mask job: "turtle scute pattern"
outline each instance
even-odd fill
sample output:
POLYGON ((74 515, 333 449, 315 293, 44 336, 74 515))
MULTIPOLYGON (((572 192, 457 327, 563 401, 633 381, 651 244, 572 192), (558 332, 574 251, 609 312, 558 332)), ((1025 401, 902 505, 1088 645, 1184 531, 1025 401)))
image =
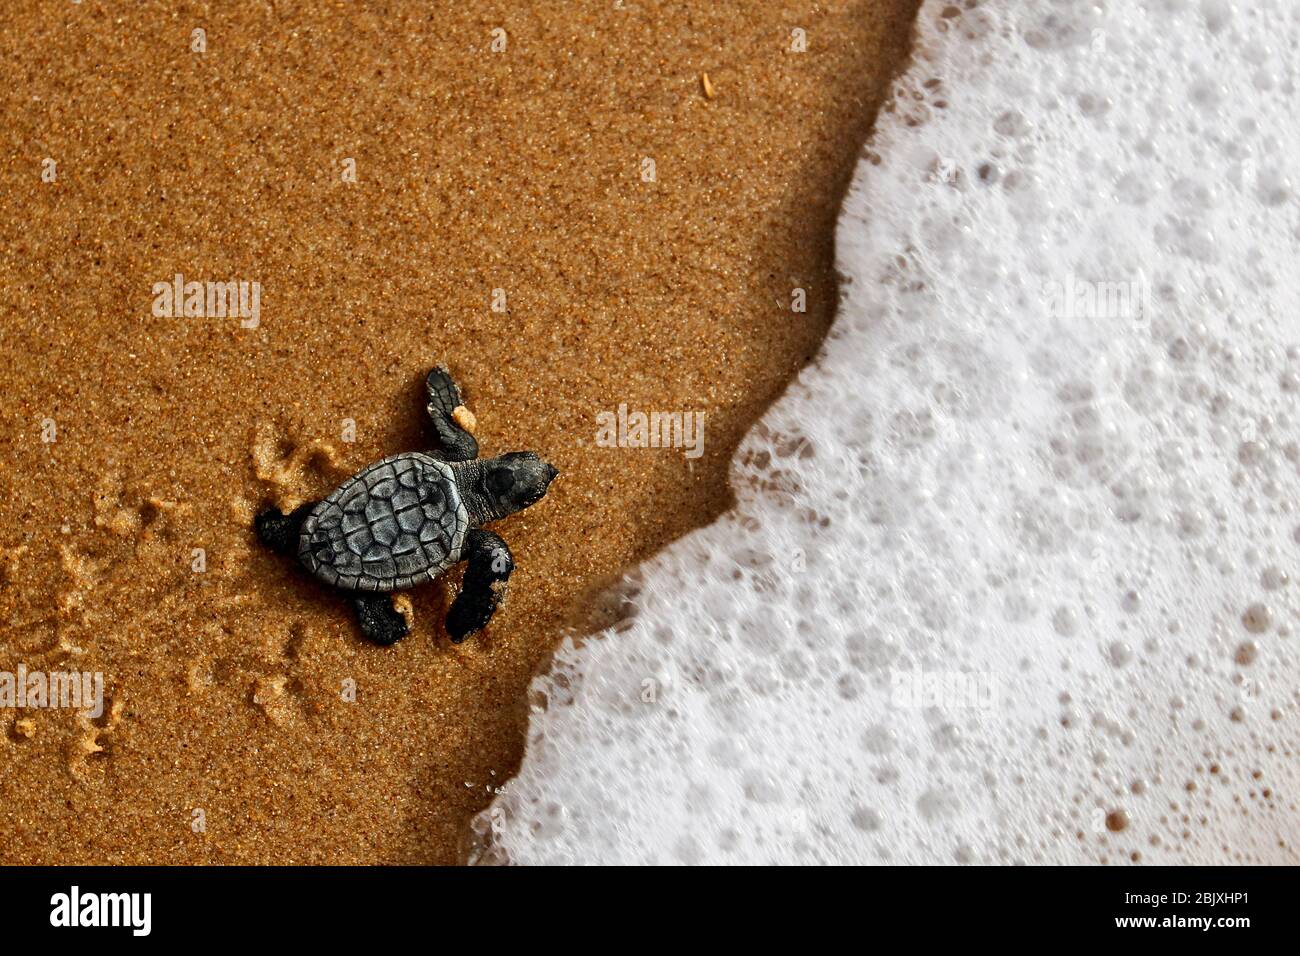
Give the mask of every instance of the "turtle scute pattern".
POLYGON ((309 570, 327 583, 348 589, 371 590, 394 590, 431 580, 458 560, 468 525, 468 515, 458 493, 450 466, 422 454, 401 454, 375 463, 348 480, 315 508, 304 523, 300 540, 300 557, 309 570))

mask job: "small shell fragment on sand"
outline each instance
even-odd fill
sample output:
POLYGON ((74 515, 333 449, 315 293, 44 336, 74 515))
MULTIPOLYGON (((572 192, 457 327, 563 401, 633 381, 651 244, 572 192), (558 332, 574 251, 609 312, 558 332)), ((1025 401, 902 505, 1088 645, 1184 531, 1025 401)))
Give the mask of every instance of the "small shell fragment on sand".
POLYGON ((409 595, 402 593, 393 595, 392 604, 394 608, 404 619, 409 630, 414 629, 415 617, 415 612, 413 604, 409 595))
POLYGON ((464 405, 458 405, 453 409, 452 416, 453 419, 459 427, 472 434, 475 430, 477 422, 476 418, 470 410, 464 405))
POLYGON ((259 678, 254 684, 252 698, 254 703, 264 708, 273 704, 284 695, 286 685, 288 681, 288 677, 280 674, 259 678))
POLYGON ((507 581, 499 580, 493 580, 489 586, 497 597, 498 609, 506 605, 509 594, 509 587, 507 581))
POLYGON ((701 73, 701 84, 705 95, 707 99, 713 99, 715 95, 715 89, 711 80, 707 73, 701 73))

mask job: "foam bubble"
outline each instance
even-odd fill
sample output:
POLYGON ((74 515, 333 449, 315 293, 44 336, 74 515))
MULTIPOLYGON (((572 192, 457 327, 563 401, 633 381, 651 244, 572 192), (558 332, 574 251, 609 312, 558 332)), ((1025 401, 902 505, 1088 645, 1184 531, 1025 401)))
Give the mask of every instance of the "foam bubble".
POLYGON ((850 279, 823 353, 747 438, 733 465, 737 508, 656 556, 625 595, 629 614, 616 632, 560 648, 550 673, 540 678, 521 772, 478 823, 483 857, 542 863, 873 862, 1293 862, 1296 762, 1298 496, 1300 229, 1294 176, 1300 148, 1295 57, 1300 11, 1292 2, 1059 2, 1043 6, 968 0, 923 5, 915 60, 880 120, 838 222, 839 270, 850 279))

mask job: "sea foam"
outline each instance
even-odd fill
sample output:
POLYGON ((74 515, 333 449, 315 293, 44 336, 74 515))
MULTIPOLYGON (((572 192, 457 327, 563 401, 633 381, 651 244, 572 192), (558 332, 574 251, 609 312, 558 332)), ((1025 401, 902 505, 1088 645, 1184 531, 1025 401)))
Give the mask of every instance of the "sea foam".
POLYGON ((1016 3, 967 1, 923 5, 915 54, 862 159, 837 227, 838 267, 847 279, 840 311, 821 354, 747 437, 733 464, 736 509, 670 547, 627 582, 624 621, 609 633, 563 647, 538 681, 523 768, 477 823, 477 859, 526 863, 881 862, 1297 862, 1297 760, 1300 429, 1300 209, 1296 195, 1300 7, 1290 1, 1174 0, 1016 3))

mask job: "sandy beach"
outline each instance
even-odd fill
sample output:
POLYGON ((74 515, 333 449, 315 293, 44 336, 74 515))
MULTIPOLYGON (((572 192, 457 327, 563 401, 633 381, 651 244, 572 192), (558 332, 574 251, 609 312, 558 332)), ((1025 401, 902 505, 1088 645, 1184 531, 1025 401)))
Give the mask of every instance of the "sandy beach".
POLYGON ((451 863, 463 858, 466 825, 519 765, 527 686, 566 626, 600 616, 594 596, 623 570, 726 509, 728 466, 738 439, 818 347, 835 308, 832 229, 844 188, 890 78, 905 58, 914 4, 908 0, 775 4, 551 3, 458 5, 278 3, 112 5, 92 0, 26 6, 1 23, 0 324, 7 390, 0 412, 0 668, 103 674, 103 714, 33 707, 0 712, 0 863, 451 863), (317 498, 373 459, 430 446, 419 394, 424 371, 446 361, 463 385, 485 454, 534 448, 563 471, 544 503, 499 525, 518 562, 509 603, 483 635, 454 647, 440 625, 459 575, 413 592, 414 633, 392 649, 364 643, 345 604, 255 541, 250 518, 263 502, 317 498), (597 445, 597 415, 628 410, 704 413, 703 453, 597 445), (167 314, 156 289, 182 282, 245 283, 245 314, 167 314))

